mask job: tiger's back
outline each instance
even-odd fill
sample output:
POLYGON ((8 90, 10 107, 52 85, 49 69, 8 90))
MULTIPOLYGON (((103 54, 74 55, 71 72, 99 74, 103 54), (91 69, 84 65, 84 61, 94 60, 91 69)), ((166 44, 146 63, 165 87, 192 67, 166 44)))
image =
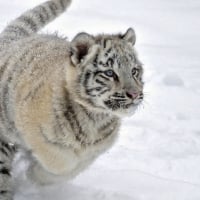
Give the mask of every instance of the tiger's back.
MULTIPOLYGON (((40 35, 36 35, 37 31, 38 31, 51 21, 61 14, 70 4, 72 0, 51 0, 53 1, 48 1, 38 6, 33 9, 26 12, 22 15, 10 23, 3 31, 0 35, 0 108, 1 112, 0 115, 1 123, 0 125, 2 129, 1 134, 8 138, 9 141, 14 142, 19 141, 19 135, 16 136, 17 131, 15 125, 14 115, 14 111, 13 94, 16 93, 14 84, 16 84, 19 80, 18 76, 21 72, 27 68, 30 68, 29 64, 33 62, 33 59, 40 56, 38 51, 36 52, 36 47, 42 47, 45 42, 48 42, 47 39, 49 37, 49 42, 53 36, 48 36, 41 37, 40 35), (33 56, 37 53, 35 57, 33 56)), ((57 42, 55 38, 55 43, 57 42)), ((46 52, 48 53, 48 49, 46 52)))
POLYGON ((58 67, 58 66, 63 58, 68 56, 67 47, 68 46, 67 42, 59 38, 50 36, 32 36, 24 39, 13 43, 7 50, 0 53, 0 59, 1 63, 0 68, 0 106, 1 111, 0 115, 2 128, 5 129, 5 136, 14 143, 20 139, 19 135, 15 136, 18 131, 15 126, 15 109, 18 103, 18 102, 22 103, 29 99, 35 91, 40 88, 45 81, 45 79, 56 69, 52 67, 58 67), (55 58, 58 64, 55 66, 52 64, 55 58))

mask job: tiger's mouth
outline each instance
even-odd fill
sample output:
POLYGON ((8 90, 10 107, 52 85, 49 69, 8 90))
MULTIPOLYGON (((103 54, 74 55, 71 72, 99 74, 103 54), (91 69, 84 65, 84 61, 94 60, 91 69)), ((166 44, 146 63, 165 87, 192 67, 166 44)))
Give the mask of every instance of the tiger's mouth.
POLYGON ((143 95, 138 97, 139 98, 131 99, 127 98, 125 95, 119 94, 116 93, 108 98, 108 100, 104 101, 105 106, 110 110, 115 113, 115 112, 123 115, 126 114, 132 114, 136 111, 138 107, 141 103, 143 100, 143 95))
POLYGON ((118 101, 114 100, 106 100, 108 101, 104 101, 104 103, 106 106, 114 111, 118 109, 128 109, 133 106, 138 106, 139 104, 138 102, 137 104, 133 102, 131 103, 122 103, 118 101))

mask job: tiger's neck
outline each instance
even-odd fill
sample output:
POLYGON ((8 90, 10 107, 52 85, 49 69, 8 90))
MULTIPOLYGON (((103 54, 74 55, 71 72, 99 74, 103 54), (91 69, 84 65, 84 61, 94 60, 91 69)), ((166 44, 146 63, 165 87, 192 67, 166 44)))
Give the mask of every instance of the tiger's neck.
POLYGON ((70 95, 66 91, 60 97, 56 96, 56 101, 54 103, 54 111, 58 121, 57 124, 60 124, 60 129, 68 135, 72 136, 75 140, 74 142, 82 146, 89 146, 98 144, 102 143, 106 140, 115 136, 118 132, 120 121, 118 117, 106 113, 89 110, 80 104, 71 99, 70 95))

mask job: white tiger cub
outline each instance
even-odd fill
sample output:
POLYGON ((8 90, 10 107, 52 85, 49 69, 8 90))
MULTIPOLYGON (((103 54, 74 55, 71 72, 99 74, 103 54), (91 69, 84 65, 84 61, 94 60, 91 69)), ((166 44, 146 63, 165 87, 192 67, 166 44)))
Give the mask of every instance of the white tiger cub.
POLYGON ((142 65, 138 59, 134 49, 135 39, 135 33, 130 27, 125 34, 108 35, 104 34, 93 36, 86 33, 80 33, 70 42, 55 35, 35 34, 49 22, 54 19, 70 5, 71 0, 50 0, 23 14, 7 26, 0 35, 0 200, 13 200, 13 195, 11 171, 13 158, 17 149, 23 149, 32 153, 32 163, 28 171, 28 177, 42 184, 52 182, 60 178, 66 179, 75 176, 93 162, 95 158, 110 147, 117 138, 121 117, 126 116, 134 112, 143 99, 142 65))

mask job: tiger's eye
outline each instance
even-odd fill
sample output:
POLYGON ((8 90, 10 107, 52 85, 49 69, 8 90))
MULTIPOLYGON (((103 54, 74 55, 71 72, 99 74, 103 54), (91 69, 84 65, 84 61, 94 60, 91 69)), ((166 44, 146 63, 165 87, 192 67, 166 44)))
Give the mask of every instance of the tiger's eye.
POLYGON ((108 70, 103 73, 109 77, 113 77, 115 74, 113 70, 108 70))
POLYGON ((135 68, 133 68, 132 71, 132 76, 133 76, 137 77, 139 74, 139 69, 135 68))

